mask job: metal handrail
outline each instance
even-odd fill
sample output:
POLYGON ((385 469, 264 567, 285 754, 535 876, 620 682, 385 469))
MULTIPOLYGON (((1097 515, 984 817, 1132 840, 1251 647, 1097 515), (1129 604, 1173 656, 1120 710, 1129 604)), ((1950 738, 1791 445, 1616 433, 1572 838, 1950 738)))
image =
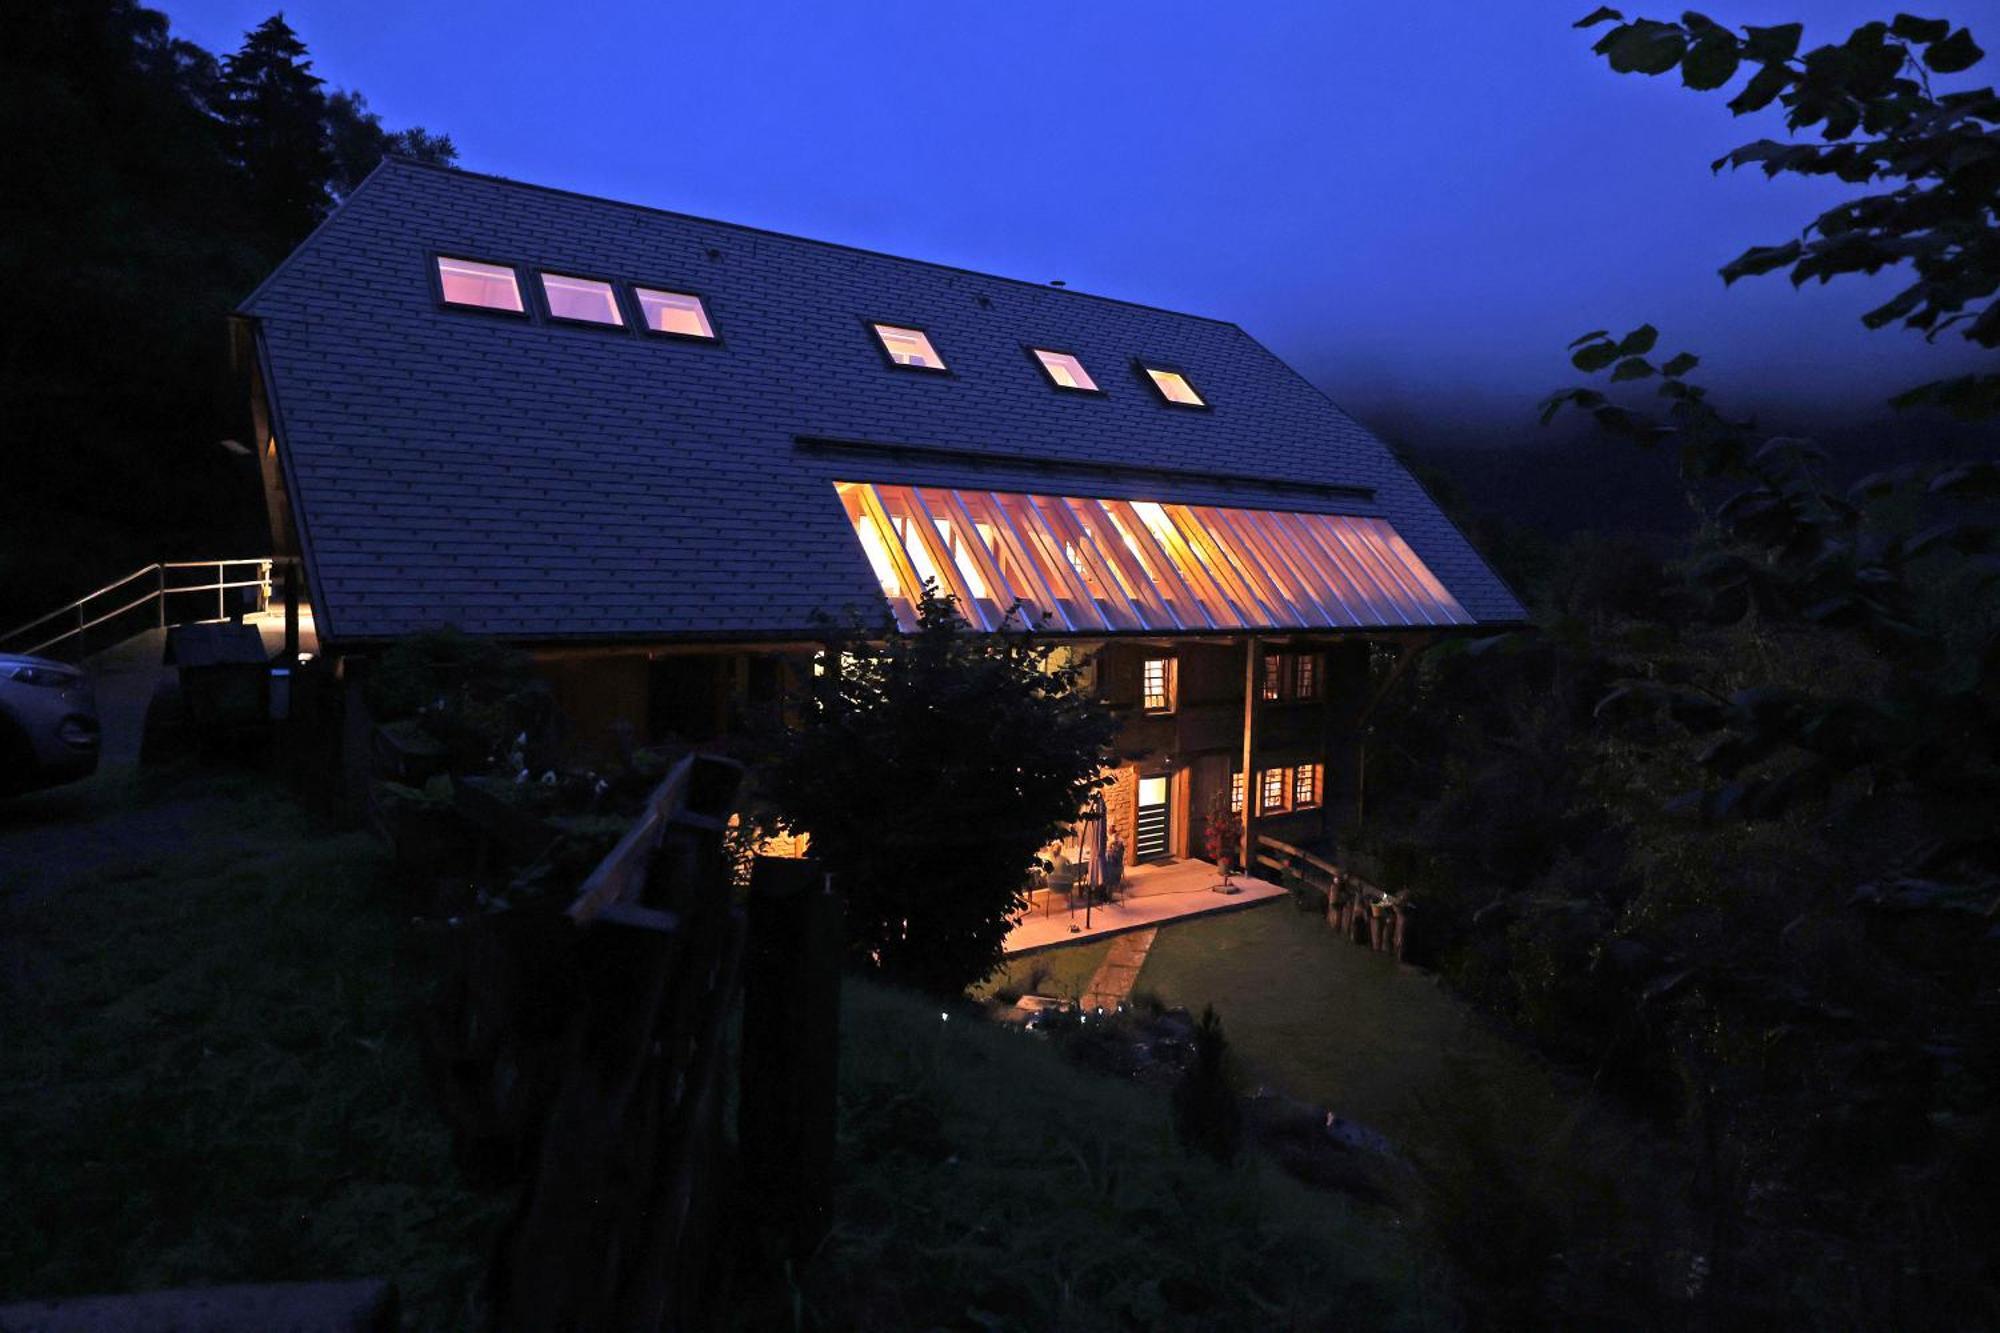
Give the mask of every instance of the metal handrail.
POLYGON ((273 556, 196 561, 155 562, 0 635, 0 650, 36 656, 73 638, 81 640, 90 630, 154 602, 159 607, 154 628, 168 625, 166 598, 188 594, 214 592, 218 600, 214 617, 193 617, 175 624, 228 619, 226 595, 232 588, 259 587, 267 603, 272 589, 273 556), (91 604, 151 575, 155 585, 143 595, 90 619, 91 604), (23 649, 9 646, 54 621, 74 615, 76 624, 23 649), (191 569, 214 570, 214 581, 194 584, 172 584, 168 572, 191 569), (257 566, 256 576, 248 579, 230 579, 231 566, 257 566))

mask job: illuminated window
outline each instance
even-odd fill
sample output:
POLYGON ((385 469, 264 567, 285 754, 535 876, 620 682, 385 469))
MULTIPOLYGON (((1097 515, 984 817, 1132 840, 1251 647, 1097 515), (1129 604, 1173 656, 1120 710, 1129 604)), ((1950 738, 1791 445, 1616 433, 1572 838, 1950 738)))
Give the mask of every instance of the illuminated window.
POLYGON ((1295 809, 1303 809, 1317 806, 1320 802, 1321 767, 1316 764, 1299 765, 1294 771, 1292 787, 1292 804, 1295 809))
POLYGON ((1318 654, 1307 653, 1298 655, 1295 659, 1294 696, 1299 699, 1312 699, 1318 697, 1319 681, 1317 670, 1318 654))
POLYGON ((1245 775, 1241 772, 1236 772, 1231 775, 1230 796, 1230 807, 1231 812, 1239 815, 1243 812, 1246 789, 1245 775))
POLYGON ((1261 689, 1261 698, 1266 701, 1276 701, 1282 697, 1283 657, 1278 654, 1266 654, 1263 659, 1263 667, 1261 689))
POLYGON ((525 311, 514 270, 508 267, 440 256, 436 261, 443 299, 451 304, 520 313, 525 311))
POLYGON ((894 364, 917 369, 942 370, 946 367, 925 333, 917 329, 876 323, 872 326, 885 352, 894 364))
POLYGON ((1263 770, 1260 775, 1259 813, 1270 813, 1284 810, 1288 786, 1286 768, 1279 767, 1263 770))
POLYGON ((565 276, 543 272, 540 277, 550 316, 558 319, 622 327, 624 320, 610 284, 602 281, 565 276))
POLYGON ((1205 402, 1195 390, 1184 375, 1179 372, 1146 365, 1145 370, 1157 390, 1167 402, 1177 405, 1197 407, 1206 406, 1205 402))
POLYGON ((1170 658, 1153 658, 1142 661, 1142 707, 1149 713, 1164 713, 1173 711, 1175 704, 1175 660, 1170 658))
POLYGON ((1090 392, 1099 392, 1098 387, 1082 365, 1078 358, 1072 354, 1037 348, 1032 352, 1053 383, 1062 388, 1090 392))
POLYGON ((690 294, 670 292, 635 286, 634 293, 637 298, 645 327, 652 332, 690 338, 713 339, 715 334, 700 297, 690 294))

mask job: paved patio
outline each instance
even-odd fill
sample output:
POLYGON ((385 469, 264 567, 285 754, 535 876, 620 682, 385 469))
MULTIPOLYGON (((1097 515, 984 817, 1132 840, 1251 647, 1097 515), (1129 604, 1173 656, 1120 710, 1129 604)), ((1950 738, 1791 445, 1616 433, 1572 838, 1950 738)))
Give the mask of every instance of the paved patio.
POLYGON ((1213 865, 1195 858, 1162 865, 1139 866, 1128 870, 1121 902, 1090 907, 1086 929, 1086 912, 1080 904, 1072 911, 1060 908, 1046 915, 1034 910, 1017 921, 1007 938, 1003 950, 1009 956, 1084 940, 1154 927, 1172 921, 1240 909, 1285 895, 1282 886, 1239 876, 1234 882, 1242 892, 1224 895, 1213 891, 1221 877, 1213 865))

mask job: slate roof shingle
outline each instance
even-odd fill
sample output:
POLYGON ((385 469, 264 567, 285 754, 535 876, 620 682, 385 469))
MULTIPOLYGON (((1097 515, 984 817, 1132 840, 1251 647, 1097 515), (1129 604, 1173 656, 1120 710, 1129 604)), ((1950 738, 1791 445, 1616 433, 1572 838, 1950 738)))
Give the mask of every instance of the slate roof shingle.
POLYGON ((518 640, 799 637, 812 631, 815 611, 881 607, 881 594, 832 488, 836 478, 1010 490, 1054 489, 1038 460, 1060 460, 1068 493, 1377 515, 1389 520, 1471 615, 1486 623, 1521 620, 1521 605, 1382 444, 1235 324, 390 158, 241 307, 256 325, 320 635, 333 643, 376 640, 442 624, 518 640), (438 252, 702 294, 721 340, 714 344, 439 308, 427 269, 438 252), (864 322, 888 319, 927 328, 951 375, 890 371, 864 322), (1077 353, 1105 394, 1054 391, 1024 352, 1029 343, 1077 353), (1167 407, 1140 378, 1138 357, 1186 368, 1211 410, 1167 407), (908 452, 856 453, 856 446, 921 446, 908 452))

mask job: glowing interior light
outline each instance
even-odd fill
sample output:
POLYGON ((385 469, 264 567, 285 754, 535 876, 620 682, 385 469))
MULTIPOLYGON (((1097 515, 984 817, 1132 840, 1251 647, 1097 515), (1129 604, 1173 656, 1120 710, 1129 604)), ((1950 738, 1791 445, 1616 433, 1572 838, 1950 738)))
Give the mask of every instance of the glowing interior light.
POLYGON ((1182 373, 1148 366, 1146 372, 1162 396, 1171 403, 1190 406, 1205 406, 1204 401, 1182 373))
POLYGON ((877 323, 872 326, 887 354, 895 364, 917 368, 943 370, 945 365, 924 332, 916 329, 877 323))
POLYGON ((443 298, 446 303, 521 313, 524 309, 515 273, 511 268, 455 258, 440 257, 436 260, 443 298))
POLYGON ((866 557, 887 596, 894 597, 900 594, 900 579, 888 550, 874 524, 867 522, 857 522, 856 531, 866 557))
POLYGON ((1034 354, 1052 381, 1060 387, 1092 392, 1096 392, 1098 388, 1077 357, 1071 354, 1034 348, 1034 354))
POLYGON ((610 284, 602 281, 563 276, 544 272, 540 276, 550 315, 556 318, 616 326, 622 326, 624 321, 610 284))
POLYGON ((686 337, 713 339, 715 334, 700 297, 690 294, 670 292, 635 286, 634 292, 638 300, 646 328, 654 332, 686 337))

